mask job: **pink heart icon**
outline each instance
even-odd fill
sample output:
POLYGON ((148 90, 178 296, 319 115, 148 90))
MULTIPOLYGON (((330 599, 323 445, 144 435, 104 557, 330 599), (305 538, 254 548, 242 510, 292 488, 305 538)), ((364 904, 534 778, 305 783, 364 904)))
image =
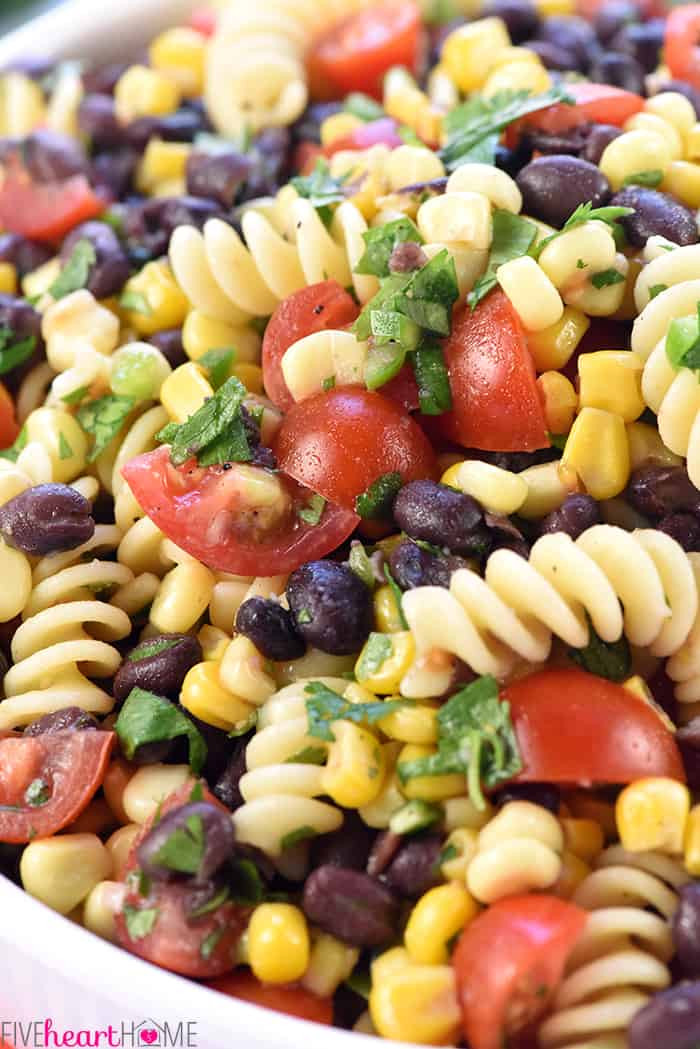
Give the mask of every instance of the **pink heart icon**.
POLYGON ((140 1032, 140 1040, 148 1045, 154 1045, 158 1038, 158 1032, 154 1029, 147 1029, 140 1032))

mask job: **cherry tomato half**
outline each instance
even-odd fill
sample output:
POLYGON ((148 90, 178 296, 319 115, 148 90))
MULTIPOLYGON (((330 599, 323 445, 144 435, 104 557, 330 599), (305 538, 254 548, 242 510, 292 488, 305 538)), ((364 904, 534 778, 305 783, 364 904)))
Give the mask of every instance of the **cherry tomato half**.
POLYGON ((324 97, 340 97, 352 91, 361 91, 381 100, 383 75, 393 66, 404 66, 413 71, 417 69, 422 42, 420 9, 412 0, 384 0, 384 2, 368 7, 334 25, 311 45, 307 62, 312 95, 324 97))
POLYGON ((676 7, 670 11, 666 20, 665 35, 663 52, 665 61, 674 77, 688 82, 694 86, 700 88, 700 3, 676 7))
POLYGON ((333 1006, 332 999, 319 997, 301 987, 291 986, 263 985, 248 970, 237 970, 230 974, 206 984, 211 988, 235 998, 295 1017, 331 1026, 333 1017, 333 1006))
POLYGON ((335 280, 327 280, 301 289, 283 300, 272 315, 265 330, 262 348, 263 381, 266 393, 276 406, 283 410, 290 408, 294 401, 287 387, 282 373, 281 362, 283 355, 293 343, 306 336, 321 330, 342 328, 354 322, 359 313, 359 308, 352 297, 335 280))
POLYGON ((347 510, 354 509, 356 497, 366 491, 373 482, 386 473, 399 472, 404 483, 411 480, 434 477, 437 468, 431 445, 418 425, 399 405, 380 394, 358 386, 344 386, 317 394, 293 406, 283 420, 274 440, 273 447, 281 469, 298 481, 347 510))
POLYGON ((438 427, 444 435, 466 447, 497 451, 532 451, 549 446, 543 408, 539 397, 534 366, 522 325, 504 293, 498 289, 487 296, 473 312, 468 306, 454 312, 451 334, 445 342, 445 356, 449 371, 454 410, 438 418, 438 427))
POLYGON ((560 783, 627 783, 643 777, 658 776, 685 781, 682 759, 673 736, 653 707, 625 688, 608 680, 577 669, 548 669, 513 682, 502 691, 502 698, 510 703, 513 722, 524 767, 516 779, 520 781, 544 781, 560 783))
POLYGON ((627 120, 643 108, 645 99, 634 93, 614 86, 589 82, 566 84, 566 91, 576 100, 574 105, 560 103, 533 113, 507 128, 506 139, 508 145, 514 145, 525 127, 541 130, 555 135, 586 122, 609 124, 622 127, 627 120))
POLYGON ((19 425, 16 420, 14 400, 4 385, 0 381, 0 448, 4 449, 12 445, 19 433, 20 429, 19 425))
POLYGON ((63 181, 41 183, 32 181, 24 171, 15 167, 9 169, 0 185, 0 225, 5 231, 24 235, 29 238, 52 243, 61 239, 78 224, 100 214, 105 208, 107 202, 95 195, 84 175, 77 175, 63 181))
POLYGON ((565 963, 587 923, 587 912, 556 897, 542 894, 509 897, 498 901, 475 918, 462 933, 453 957, 463 1017, 463 1031, 471 1049, 499 1049, 512 1043, 511 1039, 543 1014, 561 979, 565 963))
POLYGON ((351 534, 359 520, 355 513, 331 503, 326 504, 316 525, 298 515, 314 495, 289 478, 277 473, 267 475, 279 481, 282 502, 275 507, 255 502, 256 480, 264 481, 263 471, 240 464, 200 468, 193 461, 177 469, 171 465, 167 447, 137 457, 126 464, 122 471, 138 503, 159 528, 180 547, 211 568, 242 575, 259 574, 263 565, 267 575, 291 572, 302 564, 330 553, 351 534))
POLYGON ((26 843, 37 837, 46 837, 55 834, 73 822, 88 805, 103 781, 116 737, 113 732, 93 730, 76 732, 65 731, 34 736, 7 735, 0 740, 0 843, 26 843), (27 788, 39 780, 48 799, 41 804, 30 804, 26 799, 27 788))

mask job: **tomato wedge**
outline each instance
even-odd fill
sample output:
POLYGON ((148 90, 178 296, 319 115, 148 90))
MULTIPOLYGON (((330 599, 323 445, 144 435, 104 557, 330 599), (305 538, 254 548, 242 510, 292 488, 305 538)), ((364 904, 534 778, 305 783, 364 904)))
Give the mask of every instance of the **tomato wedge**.
POLYGON ((312 43, 307 61, 308 72, 313 96, 340 97, 352 91, 363 91, 381 100, 383 75, 393 66, 404 66, 415 72, 417 68, 422 47, 421 16, 419 6, 411 0, 386 0, 360 11, 335 24, 312 43))
POLYGON ((19 433, 20 427, 16 420, 14 400, 4 385, 0 381, 0 448, 4 449, 12 445, 19 433))
POLYGON ((0 184, 0 225, 5 231, 21 234, 32 239, 53 243, 60 240, 78 224, 100 214, 106 208, 106 202, 94 193, 84 175, 77 175, 62 181, 41 183, 32 181, 22 169, 10 168, 0 184))
POLYGON ((549 446, 543 408, 539 397, 534 366, 520 320, 502 291, 496 290, 487 296, 474 311, 465 306, 454 313, 451 333, 444 346, 453 400, 453 410, 438 418, 439 430, 447 437, 466 447, 497 451, 532 451, 549 446))
POLYGON ((553 134, 559 133, 587 122, 604 123, 622 127, 627 120, 643 108, 645 99, 635 93, 610 85, 582 81, 566 85, 566 91, 576 100, 574 105, 561 103, 533 113, 510 126, 506 135, 506 143, 512 146, 519 138, 524 127, 532 128, 553 134))
POLYGON ((700 87, 700 13, 700 4, 692 4, 687 6, 675 7, 667 14, 663 52, 665 61, 674 77, 688 82, 696 87, 700 87))
POLYGON ((293 478, 349 511, 354 509, 356 497, 366 491, 372 483, 386 473, 399 472, 404 483, 410 480, 435 477, 436 461, 431 445, 418 425, 399 405, 380 394, 358 386, 344 386, 320 393, 294 405, 286 415, 275 437, 273 447, 281 468, 293 478))
POLYGON ((265 330, 262 348, 263 383, 268 397, 282 410, 287 410, 295 403, 287 387, 282 373, 281 362, 283 355, 293 343, 306 336, 321 330, 342 328, 354 322, 359 314, 359 308, 352 297, 334 280, 327 280, 301 289, 282 301, 271 317, 265 330))
POLYGON ((225 977, 209 982, 207 986, 222 993, 247 1002, 291 1016, 331 1026, 333 1018, 333 1006, 332 999, 319 997, 301 987, 295 986, 263 985, 247 970, 237 970, 225 977))
MULTIPOLYGON (((184 882, 150 882, 146 896, 141 894, 139 880, 127 876, 138 869, 137 852, 139 844, 151 830, 154 819, 146 822, 133 844, 127 861, 125 873, 127 888, 122 910, 115 917, 118 940, 122 947, 152 963, 179 974, 202 979, 221 975, 233 968, 237 943, 248 922, 250 911, 229 901, 220 904, 215 910, 195 918, 190 913, 200 901, 193 898, 196 889, 184 882), (133 921, 137 912, 148 913, 147 933, 133 921)), ((196 781, 192 780, 164 800, 159 810, 159 816, 190 802, 196 781)), ((201 799, 224 809, 223 805, 201 784, 201 799)))
POLYGON ((620 685, 577 669, 550 669, 538 672, 508 685, 502 692, 502 698, 510 703, 513 722, 524 767, 516 780, 587 784, 596 783, 627 783, 643 777, 658 776, 685 781, 683 763, 675 739, 653 707, 620 685))
POLYGON ((471 1049, 500 1049, 544 1013, 561 979, 566 961, 587 923, 587 912, 554 896, 533 894, 507 898, 496 902, 474 919, 463 932, 453 956, 463 1017, 463 1031, 471 1049))
POLYGON ((187 25, 201 34, 206 37, 212 36, 216 29, 218 20, 216 11, 210 7, 200 7, 193 10, 188 20, 187 25))
POLYGON ((242 575, 257 575, 264 566, 265 574, 274 575, 292 571, 307 561, 322 557, 336 548, 351 534, 359 520, 355 513, 332 504, 325 505, 318 524, 310 523, 298 515, 308 504, 314 493, 302 488, 287 476, 273 474, 279 481, 284 509, 254 504, 255 483, 263 471, 251 475, 249 466, 233 464, 200 468, 193 461, 178 469, 170 464, 168 448, 163 447, 137 457, 125 465, 122 472, 140 506, 167 536, 202 563, 214 569, 242 575))
POLYGON ((64 731, 31 737, 11 734, 0 739, 0 842, 19 844, 55 834, 73 822, 88 805, 103 781, 116 737, 112 731, 85 730, 76 732, 64 731), (26 797, 28 788, 38 780, 43 792, 48 799, 41 804, 30 804, 26 797))

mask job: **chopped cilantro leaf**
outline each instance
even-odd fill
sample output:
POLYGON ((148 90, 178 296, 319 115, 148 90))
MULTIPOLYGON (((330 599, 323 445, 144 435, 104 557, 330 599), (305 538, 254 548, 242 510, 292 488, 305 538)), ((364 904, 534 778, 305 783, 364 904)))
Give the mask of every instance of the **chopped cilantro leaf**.
POLYGON ((361 542, 354 540, 351 544, 348 564, 350 568, 369 588, 373 589, 374 585, 374 574, 371 561, 364 547, 361 542))
POLYGON ((187 818, 184 826, 175 828, 162 845, 155 856, 156 862, 172 871, 185 874, 196 875, 200 868, 205 851, 206 843, 204 824, 201 816, 194 814, 187 818))
POLYGON ((293 177, 290 182, 300 197, 308 199, 318 212, 324 224, 329 225, 333 213, 331 205, 342 202, 346 196, 344 184, 349 179, 347 174, 337 179, 331 175, 329 166, 325 158, 319 158, 313 171, 308 175, 301 175, 293 177))
POLYGON ((663 180, 663 171, 660 169, 652 169, 638 172, 627 176, 623 182, 623 186, 637 185, 647 187, 656 188, 663 180))
POLYGON ((343 105, 344 111, 352 115, 365 122, 372 122, 385 116, 384 109, 379 103, 369 96, 360 92, 353 92, 346 96, 343 105))
POLYGON ((359 724, 365 723, 373 724, 394 712, 402 706, 412 706, 412 700, 380 700, 370 703, 352 703, 320 682, 311 682, 305 686, 308 727, 309 735, 332 743, 334 737, 330 726, 334 720, 346 720, 359 724))
POLYGON ((88 283, 90 267, 98 260, 94 246, 87 239, 81 239, 75 245, 68 260, 48 290, 53 299, 57 300, 77 290, 84 288, 88 283))
POLYGON ((603 221, 612 227, 613 234, 622 228, 617 225, 618 220, 634 213, 635 209, 621 206, 606 206, 595 209, 589 201, 578 206, 567 220, 562 229, 539 241, 530 252, 535 258, 539 257, 544 248, 563 233, 589 221, 603 221))
POLYGON ((32 354, 36 346, 37 339, 34 334, 15 341, 15 334, 9 327, 3 326, 0 329, 0 375, 6 374, 27 360, 32 354))
POLYGON ((93 462, 109 444, 118 433, 135 404, 134 398, 112 394, 108 394, 98 399, 87 402, 79 408, 76 417, 83 430, 94 437, 94 444, 88 456, 88 461, 93 462))
POLYGON ((203 737, 194 723, 169 700, 135 686, 130 692, 120 712, 114 727, 125 755, 130 761, 139 746, 148 743, 170 740, 183 736, 189 740, 189 764, 197 775, 203 767, 207 754, 207 747, 203 737))
POLYGON ((306 505, 297 511, 297 516, 306 523, 312 525, 317 525, 320 521, 324 511, 326 503, 325 498, 314 492, 306 505))
POLYGON ((654 299, 655 297, 668 289, 668 285, 661 283, 650 287, 649 292, 650 300, 654 299))
POLYGON ((390 273, 389 262, 394 249, 398 244, 410 241, 423 245, 423 239, 418 229, 409 217, 403 217, 378 227, 367 230, 363 235, 366 246, 365 252, 355 267, 355 272, 359 274, 368 274, 386 278, 390 273))
POLYGON ((572 660, 588 672, 607 679, 618 682, 622 681, 629 676, 631 665, 631 656, 628 642, 624 636, 617 641, 612 643, 604 642, 598 635, 589 621, 589 640, 587 645, 582 649, 569 648, 568 653, 572 660))
POLYGON ((148 316, 152 314, 152 309, 147 299, 142 293, 132 290, 128 290, 123 292, 119 300, 120 307, 128 311, 148 316))
POLYGON ((665 342, 665 349, 668 360, 676 367, 685 367, 691 369, 700 369, 700 301, 697 306, 698 314, 694 317, 682 317, 674 319, 669 325, 665 342))
POLYGON ((170 458, 173 465, 181 465, 191 458, 196 457, 200 465, 204 466, 234 461, 243 462, 252 458, 240 409, 248 391, 236 377, 231 377, 192 415, 182 424, 170 423, 157 435, 157 439, 171 444, 170 458))
POLYGON ((361 682, 373 676, 394 653, 393 642, 389 634, 372 631, 369 636, 363 648, 356 667, 357 681, 361 682))
POLYGON ((205 936, 201 942, 199 952, 201 957, 205 960, 209 960, 226 931, 225 926, 216 926, 210 933, 205 936))
POLYGON ((625 281, 625 275, 615 268, 611 268, 596 273, 591 276, 591 283, 595 288, 600 289, 620 283, 625 281))
POLYGON ((86 396, 89 391, 89 386, 82 386, 75 389, 61 398, 64 403, 71 405, 78 404, 86 396))
POLYGON ((528 220, 504 210, 496 209, 493 214, 493 232, 489 258, 485 274, 477 280, 467 298, 468 305, 473 309, 497 284, 496 271, 500 265, 527 254, 537 234, 537 227, 528 220))
POLYGON ((42 778, 35 778, 29 785, 26 790, 24 795, 26 803, 32 807, 38 807, 47 803, 51 795, 48 784, 42 778))
POLYGON ((197 360, 197 364, 207 370, 212 387, 216 390, 220 388, 229 376, 230 369, 236 358, 236 351, 232 348, 215 348, 207 351, 197 360))
POLYGON ((363 493, 356 497, 355 504, 355 509, 359 516, 365 519, 382 519, 390 516, 393 502, 402 485, 401 474, 395 471, 383 474, 373 482, 363 493))
POLYGON ((312 826, 304 825, 294 830, 283 836, 280 842, 281 849, 283 852, 294 847, 301 842, 317 836, 317 832, 312 826))
POLYGON ((0 450, 0 457, 16 463, 21 452, 26 446, 28 442, 28 435, 25 423, 22 427, 15 441, 12 445, 5 449, 0 450))
POLYGON ((62 431, 59 434, 59 459, 63 461, 71 458, 73 454, 73 450, 62 431))
POLYGON ((448 372, 442 347, 436 342, 425 340, 420 347, 410 355, 418 388, 420 412, 425 415, 438 415, 451 410, 452 400, 448 372))
POLYGON ((285 763, 323 765, 328 755, 326 749, 322 747, 314 747, 310 746, 305 748, 286 759, 285 763))
POLYGON ((388 565, 384 564, 384 575, 391 590, 395 600, 400 621, 402 625, 402 629, 409 630, 409 625, 405 617, 402 607, 402 591, 392 574, 388 565))
POLYGON ((158 908, 149 908, 141 909, 133 907, 129 905, 125 905, 123 909, 123 913, 128 933, 132 940, 139 940, 144 938, 150 934, 153 929, 159 915, 158 908))

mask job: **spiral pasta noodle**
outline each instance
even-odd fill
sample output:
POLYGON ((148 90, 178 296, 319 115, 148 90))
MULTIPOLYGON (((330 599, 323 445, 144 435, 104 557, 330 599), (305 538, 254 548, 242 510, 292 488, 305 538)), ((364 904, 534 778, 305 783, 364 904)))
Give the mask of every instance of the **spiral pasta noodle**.
POLYGON ((595 870, 580 884, 573 897, 574 903, 590 912, 587 926, 568 961, 566 975, 555 996, 553 1013, 539 1028, 540 1049, 572 1049, 626 1044, 624 1033, 632 1018, 653 993, 668 986, 672 980, 667 965, 674 953, 669 922, 677 906, 677 891, 689 880, 681 866, 670 858, 654 853, 628 853, 620 846, 611 846, 598 857, 595 870))
POLYGON ((697 586, 688 556, 673 539, 651 528, 628 533, 615 526, 595 525, 574 541, 562 532, 541 537, 533 546, 528 561, 508 549, 497 550, 488 560, 484 577, 463 568, 452 575, 449 591, 438 587, 420 587, 403 594, 402 606, 416 645, 416 659, 400 684, 402 696, 439 695, 449 684, 450 666, 436 659, 435 653, 452 653, 478 673, 503 677, 513 668, 516 657, 532 664, 542 663, 548 657, 553 634, 573 648, 583 648, 588 642, 587 612, 598 635, 609 643, 625 635, 633 645, 648 646, 655 656, 668 656, 679 650, 691 631, 698 608, 697 586), (444 623, 450 623, 449 638, 445 634, 444 623))
MULTIPOLYGON (((256 846, 272 856, 280 856, 284 838, 302 827, 312 829, 315 834, 329 833, 341 826, 343 819, 341 811, 316 797, 325 793, 322 782, 323 770, 321 766, 296 762, 293 758, 309 747, 326 747, 322 740, 309 736, 304 694, 305 681, 299 681, 280 690, 260 710, 258 730, 246 749, 247 772, 240 781, 240 788, 245 804, 234 813, 234 823, 238 840, 256 846)), ((344 679, 324 678, 321 683, 341 691, 348 687, 344 679)))
POLYGON ((524 801, 508 803, 479 833, 476 853, 467 867, 467 886, 476 899, 485 903, 491 903, 506 896, 529 891, 546 889, 555 883, 561 872, 561 856, 564 846, 564 836, 559 822, 552 813, 540 806, 524 801))

